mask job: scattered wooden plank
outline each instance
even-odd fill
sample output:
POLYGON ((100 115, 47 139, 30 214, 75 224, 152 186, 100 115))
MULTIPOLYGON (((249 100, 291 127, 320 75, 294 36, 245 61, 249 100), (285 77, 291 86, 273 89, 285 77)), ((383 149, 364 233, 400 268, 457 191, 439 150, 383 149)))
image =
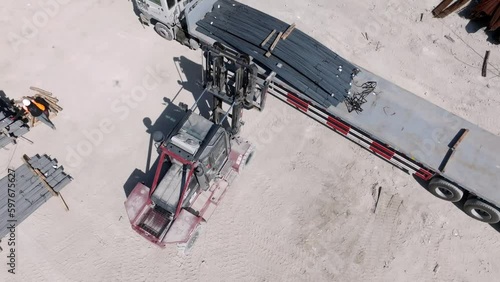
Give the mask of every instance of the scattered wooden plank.
POLYGON ((37 87, 31 86, 30 88, 31 90, 36 91, 40 93, 42 93, 49 96, 52 96, 52 93, 50 92, 37 87))
POLYGON ((486 51, 482 67, 482 76, 485 77, 487 76, 487 69, 488 61, 490 53, 489 49, 488 51, 486 51))
POLYGON ((452 37, 448 35, 444 35, 445 38, 449 40, 449 41, 454 43, 455 41, 452 37))
POLYGON ((278 35, 271 46, 270 47, 268 51, 265 55, 266 57, 270 57, 272 52, 276 47, 283 34, 283 32, 279 32, 278 35))
POLYGON ((462 142, 469 132, 471 130, 467 129, 464 129, 464 130, 461 136, 453 146, 451 149, 453 150, 457 150, 456 149, 461 142, 462 142))
MULTIPOLYGON (((375 204, 373 209, 373 213, 377 213, 376 212, 378 206, 378 202, 379 204, 382 188, 382 186, 380 186, 377 190, 376 195, 377 193, 375 200, 375 204)), ((378 185, 378 184, 379 183, 375 184, 378 185)))
POLYGON ((56 192, 52 187, 50 187, 45 176, 38 170, 35 170, 35 171, 37 174, 42 180, 42 182, 47 189, 50 189, 50 191, 54 191, 55 195, 59 197, 63 205, 67 212, 68 210, 69 212, 69 207, 65 201, 61 193, 60 192, 56 192))
MULTIPOLYGON (((50 107, 51 105, 53 109, 51 110, 58 112, 58 111, 62 111, 62 107, 61 107, 57 104, 59 101, 60 100, 55 97, 54 97, 52 93, 43 89, 31 86, 30 89, 34 91, 39 92, 33 96, 36 97, 40 97, 47 101, 49 104, 50 107)), ((29 97, 27 98, 31 98, 33 97, 29 97)))
POLYGON ((286 31, 285 31, 281 37, 281 39, 286 40, 287 38, 292 32, 295 28, 296 26, 294 22, 293 24, 288 27, 286 31))
POLYGON ((264 44, 268 44, 267 43, 276 32, 275 28, 265 39, 261 44, 260 46, 263 47, 266 45, 264 44))
POLYGON ((37 96, 41 97, 46 100, 51 101, 55 103, 59 102, 59 98, 58 100, 57 98, 52 96, 48 96, 44 94, 40 94, 42 93, 34 95, 37 96))
POLYGON ((471 0, 457 0, 457 1, 445 9, 440 12, 436 17, 439 18, 443 18, 456 11, 462 7, 470 1, 471 0))
POLYGON ((443 0, 436 8, 432 10, 432 15, 433 13, 434 17, 439 17, 439 16, 444 9, 450 5, 453 0, 443 0))
POLYGON ((283 33, 284 32, 279 32, 278 35, 271 46, 269 50, 270 51, 272 52, 276 47, 279 41, 280 40, 283 33))
POLYGON ((58 113, 56 112, 62 111, 62 107, 61 107, 52 101, 50 100, 44 99, 48 104, 49 105, 49 109, 52 111, 58 113))
POLYGON ((439 168, 439 171, 443 173, 445 172, 445 170, 446 166, 449 161, 454 155, 456 151, 457 148, 467 135, 469 133, 469 129, 463 129, 459 132, 460 136, 454 144, 450 147, 439 168))

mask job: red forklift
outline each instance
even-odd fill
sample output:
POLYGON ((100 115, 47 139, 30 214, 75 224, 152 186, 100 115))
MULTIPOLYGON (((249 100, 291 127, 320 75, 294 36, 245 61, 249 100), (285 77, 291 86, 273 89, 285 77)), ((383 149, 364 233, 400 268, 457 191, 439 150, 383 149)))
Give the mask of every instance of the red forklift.
POLYGON ((153 132, 153 140, 159 154, 159 159, 153 182, 150 188, 142 183, 138 183, 127 198, 125 205, 132 228, 148 240, 162 247, 168 244, 177 244, 181 246, 191 246, 197 236, 198 227, 209 219, 227 191, 236 176, 249 161, 253 153, 252 145, 238 136, 242 123, 241 118, 243 109, 260 108, 266 94, 255 87, 256 67, 248 64, 249 59, 229 50, 225 50, 221 45, 215 44, 215 48, 206 46, 204 50, 205 59, 203 80, 205 89, 196 103, 189 109, 183 103, 179 107, 186 113, 175 122, 176 126, 169 132, 153 132), (213 97, 212 113, 209 120, 195 113, 198 103, 206 94, 213 97), (223 105, 229 105, 229 109, 223 110, 223 105))

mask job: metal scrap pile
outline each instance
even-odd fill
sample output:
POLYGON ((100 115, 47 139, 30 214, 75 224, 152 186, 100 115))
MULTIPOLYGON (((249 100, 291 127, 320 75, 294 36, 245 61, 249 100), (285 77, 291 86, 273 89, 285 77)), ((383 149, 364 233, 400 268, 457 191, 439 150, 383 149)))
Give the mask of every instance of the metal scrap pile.
MULTIPOLYGON (((56 117, 58 113, 64 109, 58 105, 59 99, 53 96, 51 92, 44 90, 43 89, 31 86, 30 89, 36 92, 37 93, 33 96, 23 96, 22 99, 28 98, 29 99, 35 100, 38 98, 43 100, 48 109, 49 117, 50 118, 56 117)), ((30 124, 31 128, 37 125, 38 121, 37 119, 31 116, 29 116, 30 124)))
POLYGON ((470 19, 475 20, 480 20, 484 19, 488 20, 488 29, 494 31, 492 30, 497 30, 500 26, 500 0, 483 0, 475 7, 474 7, 469 16, 470 19))
POLYGON ((18 114, 20 110, 15 104, 4 95, 0 95, 0 149, 6 146, 11 143, 15 143, 16 139, 20 137, 29 131, 29 127, 26 121, 18 114))
MULTIPOLYGON (((475 20, 483 20, 487 22, 487 28, 492 31, 497 30, 500 26, 500 0, 481 0, 477 5, 473 7, 469 14, 467 16, 468 19, 475 20)), ((433 15, 438 18, 443 18, 453 12, 456 11, 466 5, 471 0, 458 0, 453 3, 451 3, 455 0, 444 0, 432 11, 433 15)))

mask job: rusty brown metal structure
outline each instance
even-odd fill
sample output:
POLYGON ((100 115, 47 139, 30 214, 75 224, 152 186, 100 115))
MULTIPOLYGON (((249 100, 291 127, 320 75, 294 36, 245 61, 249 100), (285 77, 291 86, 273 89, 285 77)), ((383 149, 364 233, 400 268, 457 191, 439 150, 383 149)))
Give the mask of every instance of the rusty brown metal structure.
MULTIPOLYGON (((443 0, 432 12, 432 14, 437 18, 443 18, 461 8, 471 0, 459 0, 455 1, 452 5, 453 0, 443 0)), ((497 1, 499 0, 494 0, 497 1)))
POLYGON ((482 0, 478 5, 473 8, 468 18, 472 20, 488 20, 488 29, 493 31, 500 27, 500 0, 482 0))
MULTIPOLYGON (((477 5, 473 7, 467 18, 473 20, 486 20, 488 23, 487 29, 493 31, 500 28, 500 0, 481 0, 477 5)), ((443 18, 465 6, 471 0, 444 0, 437 6, 432 10, 432 14, 437 18, 443 18)))

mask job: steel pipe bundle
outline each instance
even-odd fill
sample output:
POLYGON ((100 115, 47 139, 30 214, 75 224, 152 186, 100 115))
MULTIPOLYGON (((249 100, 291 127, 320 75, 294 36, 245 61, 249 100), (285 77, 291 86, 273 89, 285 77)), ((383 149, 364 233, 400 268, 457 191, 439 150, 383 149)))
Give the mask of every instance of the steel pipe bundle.
POLYGON ((297 29, 293 30, 285 40, 280 38, 270 57, 265 56, 278 35, 288 29, 288 24, 257 10, 232 0, 219 0, 214 5, 213 10, 197 23, 199 32, 209 35, 239 51, 253 57, 267 68, 277 73, 278 78, 286 82, 294 88, 304 93, 325 107, 342 103, 349 94, 352 79, 355 74, 356 67, 314 39, 297 29), (273 30, 277 31, 262 47, 261 43, 270 35, 273 30))
POLYGON ((10 214, 8 211, 9 193, 15 192, 15 212, 14 214, 17 221, 16 226, 17 226, 30 215, 35 211, 53 195, 45 185, 50 186, 54 191, 59 192, 72 180, 72 177, 64 172, 64 168, 57 165, 57 160, 53 159, 46 155, 41 156, 37 154, 28 161, 29 165, 25 164, 16 169, 14 174, 10 178, 6 176, 0 180, 0 218, 3 220, 0 223, 0 239, 9 233, 7 219, 10 219, 10 214), (34 173, 32 168, 39 170, 44 175, 45 181, 34 173), (9 192, 9 184, 11 184, 10 190, 9 192), (15 185, 13 188, 12 183, 15 185))

